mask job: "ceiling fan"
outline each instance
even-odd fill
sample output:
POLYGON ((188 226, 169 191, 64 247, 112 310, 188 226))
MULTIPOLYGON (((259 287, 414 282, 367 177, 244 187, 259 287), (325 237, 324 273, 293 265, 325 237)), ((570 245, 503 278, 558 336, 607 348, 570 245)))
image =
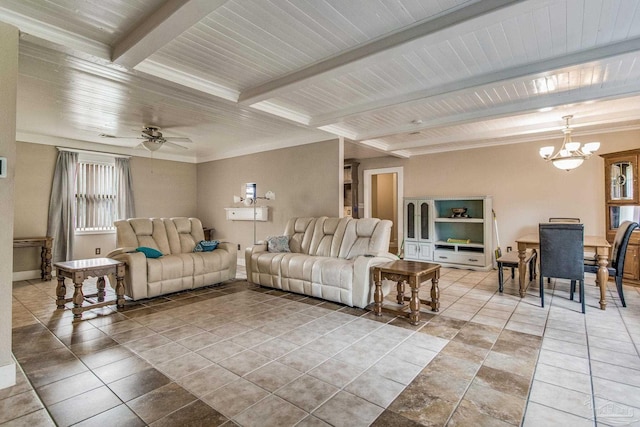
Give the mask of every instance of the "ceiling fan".
POLYGON ((106 138, 131 139, 142 140, 142 142, 134 148, 144 148, 151 152, 159 150, 165 144, 172 147, 182 149, 189 149, 186 147, 175 143, 175 142, 190 143, 193 141, 189 138, 183 137, 164 137, 158 126, 144 126, 139 137, 120 137, 103 133, 99 136, 106 138))

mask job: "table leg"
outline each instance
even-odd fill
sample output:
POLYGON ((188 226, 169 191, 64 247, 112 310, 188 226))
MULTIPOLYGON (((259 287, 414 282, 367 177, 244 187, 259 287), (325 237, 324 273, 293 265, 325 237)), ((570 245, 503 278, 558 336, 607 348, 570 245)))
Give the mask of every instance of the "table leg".
POLYGON ((382 307, 383 295, 381 283, 381 272, 376 269, 374 273, 375 288, 374 293, 374 313, 377 317, 382 315, 382 307))
POLYGON ((124 308, 125 301, 124 296, 124 286, 123 282, 124 276, 124 269, 125 269, 124 265, 121 265, 116 268, 116 302, 118 308, 124 308))
POLYGON ((74 307, 72 308, 72 312, 74 316, 74 319, 80 319, 82 315, 83 310, 82 309, 84 298, 82 287, 83 285, 84 277, 80 278, 74 278, 74 292, 73 299, 74 307))
POLYGON ((410 310, 409 317, 411 325, 416 325, 419 323, 420 315, 420 301, 418 293, 419 293, 419 282, 418 284, 415 276, 411 276, 409 279, 409 284, 411 289, 410 306, 410 310))
POLYGON ((438 287, 439 279, 439 271, 436 271, 432 278, 431 297, 431 305, 432 311, 437 312, 439 311, 439 305, 440 307, 439 298, 439 285, 438 287))
POLYGON ((597 254, 598 262, 599 267, 596 275, 597 279, 596 280, 598 284, 600 292, 600 302, 599 300, 601 310, 606 310, 606 296, 607 286, 609 275, 607 267, 608 263, 608 254, 597 254))
POLYGON ((526 289, 526 265, 525 261, 526 255, 526 246, 518 243, 518 255, 519 261, 518 265, 519 281, 519 291, 520 297, 524 297, 526 289))
POLYGON ((105 298, 105 280, 104 276, 102 276, 98 278, 97 283, 97 294, 98 302, 103 302, 105 298))
POLYGON ((47 239, 43 248, 42 254, 42 258, 43 280, 48 281, 52 280, 52 241, 49 239, 47 239))
POLYGON ((56 304, 57 302, 57 308, 60 309, 64 308, 65 304, 66 297, 66 293, 65 278, 61 274, 59 270, 57 273, 57 284, 56 291, 57 299, 56 304))
POLYGON ((405 280, 399 280, 397 283, 397 303, 401 305, 404 305, 404 300, 405 284, 405 280))

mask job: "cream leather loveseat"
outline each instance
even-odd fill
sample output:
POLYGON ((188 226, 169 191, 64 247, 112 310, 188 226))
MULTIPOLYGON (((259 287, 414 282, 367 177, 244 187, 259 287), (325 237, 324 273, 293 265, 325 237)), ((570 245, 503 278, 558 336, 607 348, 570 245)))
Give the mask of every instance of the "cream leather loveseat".
POLYGON ((246 249, 245 257, 248 281, 261 285, 316 297, 352 306, 363 308, 373 301, 373 289, 370 270, 372 266, 399 259, 388 251, 392 222, 387 220, 318 217, 320 218, 294 218, 288 221, 284 234, 288 239, 289 252, 269 252, 267 243, 255 245, 246 249))
POLYGON ((193 252, 195 245, 205 239, 200 219, 179 217, 180 218, 137 218, 115 221, 118 248, 110 253, 107 257, 126 262, 125 295, 135 300, 154 297, 169 293, 211 285, 236 277, 237 253, 236 245, 232 243, 220 243, 216 249, 210 252, 193 252), (158 258, 147 258, 144 253, 135 251, 140 247, 147 247, 159 250, 164 255, 158 258))

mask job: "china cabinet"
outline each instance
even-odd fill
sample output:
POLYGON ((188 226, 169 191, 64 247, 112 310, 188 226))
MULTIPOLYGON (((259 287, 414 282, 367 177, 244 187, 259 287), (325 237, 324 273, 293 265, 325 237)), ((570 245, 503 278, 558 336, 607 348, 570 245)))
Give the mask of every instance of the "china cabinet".
POLYGON ((475 197, 457 197, 453 198, 435 197, 405 198, 405 209, 404 254, 406 260, 433 261, 446 266, 487 270, 492 268, 493 238, 491 224, 492 199, 488 196, 479 196, 475 197))
MULTIPOLYGON (((612 243, 619 225, 624 221, 629 220, 640 222, 640 200, 638 188, 638 162, 640 155, 640 150, 630 150, 621 152, 602 154, 605 162, 605 188, 607 240, 612 243)), ((640 285, 640 231, 635 230, 632 234, 627 251, 624 268, 624 274, 625 284, 640 285)))

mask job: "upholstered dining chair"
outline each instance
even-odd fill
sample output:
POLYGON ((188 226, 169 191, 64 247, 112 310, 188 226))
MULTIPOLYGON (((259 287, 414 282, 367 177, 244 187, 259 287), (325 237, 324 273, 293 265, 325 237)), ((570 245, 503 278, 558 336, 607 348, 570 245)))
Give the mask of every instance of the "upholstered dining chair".
MULTIPOLYGON (((544 277, 568 279, 572 281, 572 291, 574 286, 573 281, 577 281, 579 285, 580 300, 582 305, 582 313, 585 313, 584 282, 584 225, 573 223, 539 223, 539 232, 540 248, 539 252, 540 266, 540 290, 541 306, 544 307, 544 277)), ((574 292, 569 292, 572 300, 574 292)))
MULTIPOLYGON (((619 227, 616 233, 613 244, 608 269, 609 275, 615 279, 617 291, 623 307, 626 307, 623 291, 623 274, 625 258, 628 245, 631 235, 635 229, 639 227, 638 223, 630 221, 624 221, 619 227)), ((598 268, 597 259, 595 257, 584 260, 584 271, 590 273, 597 273, 598 268)))
MULTIPOLYGON (((550 217, 548 221, 548 222, 553 223, 557 222, 570 223, 581 223, 580 218, 559 217, 550 217)), ((547 278, 547 283, 550 283, 550 278, 547 278)), ((585 259, 587 258, 587 254, 585 254, 585 259)))

